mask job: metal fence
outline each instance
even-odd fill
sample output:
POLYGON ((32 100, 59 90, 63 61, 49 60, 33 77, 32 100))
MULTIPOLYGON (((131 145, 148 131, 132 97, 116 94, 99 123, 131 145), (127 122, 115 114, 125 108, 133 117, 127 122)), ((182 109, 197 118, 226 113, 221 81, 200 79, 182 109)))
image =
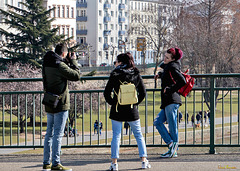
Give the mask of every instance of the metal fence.
MULTIPOLYGON (((183 103, 179 110, 183 116, 178 124, 179 132, 179 146, 186 147, 209 147, 211 153, 215 153, 215 147, 240 147, 240 124, 239 120, 240 102, 240 87, 229 84, 232 81, 239 83, 240 74, 206 74, 202 75, 192 75, 199 84, 201 81, 201 87, 196 86, 188 97, 182 99, 183 103), (202 110, 201 122, 197 125, 196 116, 202 110), (216 86, 216 81, 229 85, 222 87, 216 86), (210 117, 204 117, 204 111, 210 111, 210 117), (203 86, 204 84, 209 86, 203 86)), ((46 114, 41 101, 43 97, 43 91, 20 91, 16 92, 0 92, 0 126, 0 148, 42 148, 46 127, 46 114)), ((110 107, 105 101, 103 95, 103 89, 99 90, 86 90, 70 91, 71 99, 71 103, 70 118, 67 123, 66 128, 66 134, 63 138, 62 147, 72 148, 81 147, 109 147, 112 135, 111 128, 111 123, 108 117, 110 107), (102 129, 98 128, 94 130, 94 121, 100 122, 101 121, 103 125, 102 129), (71 127, 68 126, 73 121, 71 127)), ((147 147, 166 146, 153 124, 153 122, 160 110, 160 89, 148 88, 145 100, 140 104, 138 108, 140 115, 142 130, 146 143, 147 147)), ((121 146, 133 147, 131 146, 138 146, 132 133, 130 128, 127 132, 123 126, 121 141, 121 146)), ((7 83, 18 82, 41 82, 42 78, 36 78, 32 79, 0 79, 0 83, 3 85, 7 83)), ((108 76, 103 77, 83 77, 82 80, 107 80, 108 76)), ((149 75, 147 76, 142 76, 145 82, 152 80, 153 76, 149 75)))

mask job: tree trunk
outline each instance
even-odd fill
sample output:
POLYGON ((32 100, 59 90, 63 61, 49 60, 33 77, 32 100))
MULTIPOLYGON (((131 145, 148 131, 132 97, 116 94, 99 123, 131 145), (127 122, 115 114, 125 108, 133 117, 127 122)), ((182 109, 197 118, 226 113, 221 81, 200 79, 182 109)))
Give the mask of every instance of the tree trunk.
POLYGON ((23 116, 21 114, 20 119, 20 133, 23 133, 24 131, 24 123, 25 123, 23 119, 23 116))

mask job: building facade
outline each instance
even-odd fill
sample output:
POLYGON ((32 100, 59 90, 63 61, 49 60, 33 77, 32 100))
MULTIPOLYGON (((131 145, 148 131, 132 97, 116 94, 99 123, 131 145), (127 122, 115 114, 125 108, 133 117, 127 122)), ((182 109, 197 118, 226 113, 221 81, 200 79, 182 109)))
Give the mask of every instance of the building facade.
POLYGON ((161 51, 163 51, 165 47, 165 42, 170 41, 170 36, 174 28, 174 22, 173 24, 174 19, 179 15, 181 6, 182 5, 179 0, 143 0, 145 1, 139 0, 130 0, 130 14, 129 12, 130 19, 129 27, 130 29, 128 39, 129 37, 129 50, 133 55, 136 64, 156 63, 155 62, 157 48, 155 47, 160 47, 161 51), (166 30, 166 33, 163 33, 163 30, 166 30))
POLYGON ((127 46, 126 45, 128 26, 129 21, 128 20, 129 0, 77 0, 77 37, 76 41, 87 45, 87 49, 82 57, 81 62, 83 65, 87 65, 98 66, 102 63, 106 63, 112 65, 117 55, 118 54, 126 51, 127 46))
POLYGON ((54 28, 58 27, 59 29, 58 34, 60 35, 62 34, 66 36, 66 38, 72 37, 72 40, 76 40, 76 0, 61 1, 57 0, 44 0, 44 5, 46 9, 50 9, 54 8, 54 9, 51 14, 51 17, 55 19, 52 23, 52 27, 54 28))
MULTIPOLYGON (((63 34, 67 37, 73 37, 73 42, 74 42, 84 45, 85 48, 80 51, 80 58, 79 62, 83 65, 98 66, 103 62, 113 66, 113 62, 118 54, 128 51, 132 53, 136 64, 150 63, 154 63, 155 61, 156 50, 155 45, 159 38, 158 29, 159 22, 162 22, 162 25, 166 25, 167 21, 169 21, 169 11, 173 11, 174 15, 179 13, 180 4, 179 0, 70 0, 66 1, 52 0, 43 0, 46 9, 56 8, 51 14, 51 17, 55 19, 52 24, 52 28, 59 27, 59 31, 58 34, 63 34), (140 49, 138 40, 144 40, 144 43, 140 49)), ((4 0, 0 2, 0 8, 4 9, 6 3, 14 6, 21 7, 20 2, 25 0, 4 0)), ((173 27, 168 27, 168 33, 172 33, 173 27)), ((0 27, 4 27, 1 23, 0 27)), ((2 39, 0 35, 0 40, 2 39)))

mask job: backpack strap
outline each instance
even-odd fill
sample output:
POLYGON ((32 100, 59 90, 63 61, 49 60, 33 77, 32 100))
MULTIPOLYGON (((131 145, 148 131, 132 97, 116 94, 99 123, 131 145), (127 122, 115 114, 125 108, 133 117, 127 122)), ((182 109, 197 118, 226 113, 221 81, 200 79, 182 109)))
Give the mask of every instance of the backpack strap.
POLYGON ((171 72, 169 71, 170 76, 174 84, 176 84, 176 82, 173 78, 171 72))

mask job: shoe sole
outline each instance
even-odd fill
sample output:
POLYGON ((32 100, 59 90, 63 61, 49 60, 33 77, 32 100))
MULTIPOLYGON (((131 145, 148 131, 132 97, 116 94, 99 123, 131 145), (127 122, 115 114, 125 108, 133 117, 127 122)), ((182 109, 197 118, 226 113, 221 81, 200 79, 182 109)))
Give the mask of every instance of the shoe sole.
POLYGON ((162 158, 177 158, 179 156, 173 155, 173 157, 167 156, 159 156, 162 158))

